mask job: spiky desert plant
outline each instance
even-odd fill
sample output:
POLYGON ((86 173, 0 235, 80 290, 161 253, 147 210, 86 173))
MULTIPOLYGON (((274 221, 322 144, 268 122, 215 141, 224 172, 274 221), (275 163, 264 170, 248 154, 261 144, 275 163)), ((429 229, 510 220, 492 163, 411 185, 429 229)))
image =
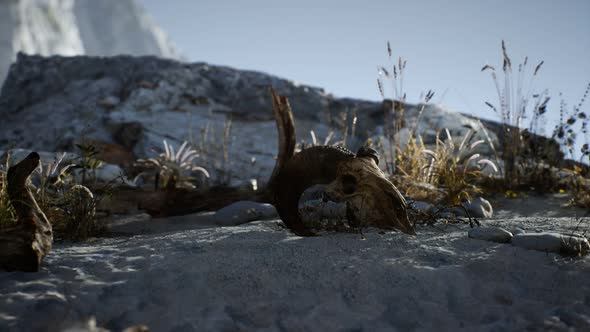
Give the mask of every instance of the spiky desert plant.
POLYGON ((161 187, 171 188, 182 187, 194 189, 196 187, 195 183, 196 179, 193 175, 194 171, 203 174, 206 178, 210 177, 209 172, 204 168, 193 163, 198 156, 198 152, 190 147, 185 140, 176 152, 174 146, 163 140, 164 152, 158 154, 156 157, 147 159, 137 159, 137 165, 148 168, 152 168, 156 170, 156 188, 161 187))
POLYGON ((518 65, 516 75, 514 77, 512 62, 507 52, 505 41, 501 42, 503 61, 502 69, 503 79, 499 79, 495 68, 487 63, 480 71, 490 71, 498 98, 498 102, 495 106, 492 102, 484 102, 500 118, 502 125, 502 132, 499 138, 503 146, 502 157, 504 164, 503 172, 506 185, 510 188, 514 187, 520 183, 518 168, 521 153, 526 143, 521 134, 525 118, 533 114, 533 121, 530 129, 536 129, 536 120, 544 114, 549 98, 546 91, 539 93, 534 93, 534 82, 544 62, 540 62, 532 69, 532 73, 528 71, 528 57, 524 58, 523 62, 518 65))

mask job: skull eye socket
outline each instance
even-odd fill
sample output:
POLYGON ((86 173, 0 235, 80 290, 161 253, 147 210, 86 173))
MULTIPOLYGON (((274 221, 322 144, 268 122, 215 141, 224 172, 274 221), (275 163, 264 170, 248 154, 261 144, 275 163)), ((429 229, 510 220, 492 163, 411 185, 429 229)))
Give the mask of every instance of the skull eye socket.
POLYGON ((342 183, 343 193, 349 195, 349 194, 353 194, 356 190, 357 184, 356 178, 351 175, 344 175, 342 178, 342 183))

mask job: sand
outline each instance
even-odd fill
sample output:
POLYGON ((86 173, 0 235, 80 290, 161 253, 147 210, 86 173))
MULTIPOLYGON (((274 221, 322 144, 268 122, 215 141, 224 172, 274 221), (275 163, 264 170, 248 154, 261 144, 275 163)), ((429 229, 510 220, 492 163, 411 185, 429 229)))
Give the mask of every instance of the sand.
MULTIPOLYGON (((363 234, 331 234, 319 237, 303 238, 295 236, 280 226, 279 220, 260 221, 233 227, 218 227, 206 215, 187 216, 164 220, 145 220, 127 224, 127 231, 110 238, 93 239, 81 244, 57 243, 39 273, 0 273, 0 331, 59 331, 94 315, 99 326, 115 331, 137 324, 145 324, 155 331, 393 331, 425 330, 455 331, 590 330, 590 259, 565 257, 555 254, 521 249, 510 245, 467 238, 468 225, 419 226, 415 237, 393 232, 383 233, 371 228, 363 234), (142 234, 129 236, 129 232, 142 234)), ((530 232, 543 230, 569 231, 578 225, 572 217, 545 217, 539 208, 535 216, 493 219, 482 223, 509 229, 518 227, 530 232)))

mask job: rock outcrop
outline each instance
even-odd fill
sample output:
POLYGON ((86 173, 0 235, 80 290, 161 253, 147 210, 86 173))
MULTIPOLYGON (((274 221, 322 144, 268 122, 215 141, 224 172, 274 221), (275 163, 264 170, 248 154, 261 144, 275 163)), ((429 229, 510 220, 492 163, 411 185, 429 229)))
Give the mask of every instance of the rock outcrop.
MULTIPOLYGON (((152 57, 119 56, 106 58, 80 56, 72 57, 45 57, 20 54, 3 87, 0 96, 0 149, 4 150, 13 145, 23 148, 47 151, 74 151, 76 142, 91 141, 124 158, 113 157, 107 162, 123 164, 133 157, 149 157, 161 146, 164 139, 177 148, 185 139, 199 148, 203 166, 229 180, 255 178, 266 180, 271 173, 277 151, 277 132, 273 117, 268 87, 273 86, 279 94, 288 97, 294 113, 298 140, 310 140, 311 129, 321 143, 331 130, 337 131, 332 142, 341 140, 342 114, 346 114, 349 122, 356 114, 357 124, 354 136, 350 131, 346 142, 351 149, 356 149, 370 136, 375 137, 383 135, 383 118, 385 103, 334 97, 319 88, 301 85, 267 74, 199 63, 184 63, 152 57), (25 123, 29 134, 24 135, 25 123)), ((480 130, 478 121, 433 105, 426 105, 420 127, 430 138, 438 129, 447 128, 455 135, 462 135, 470 128, 480 130)), ((405 109, 407 119, 414 122, 421 106, 406 104, 405 109)))

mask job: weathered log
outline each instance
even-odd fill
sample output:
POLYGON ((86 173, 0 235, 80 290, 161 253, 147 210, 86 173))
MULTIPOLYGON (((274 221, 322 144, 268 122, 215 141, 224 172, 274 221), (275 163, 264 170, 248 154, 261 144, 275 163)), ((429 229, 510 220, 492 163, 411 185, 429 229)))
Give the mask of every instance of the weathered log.
POLYGON ((246 200, 264 202, 263 192, 258 192, 239 188, 225 187, 214 187, 204 190, 192 190, 180 188, 167 188, 156 190, 151 190, 136 188, 116 188, 110 193, 110 197, 100 204, 97 209, 104 212, 116 214, 122 214, 131 213, 137 210, 142 210, 154 217, 162 217, 182 215, 200 212, 217 210, 237 201, 246 200))
POLYGON ((11 271, 15 270, 29 272, 37 272, 42 261, 51 249, 53 240, 52 227, 44 213, 40 209, 27 186, 27 180, 30 175, 39 164, 40 158, 36 152, 32 152, 27 157, 17 164, 9 168, 7 175, 7 192, 8 198, 16 213, 17 220, 16 225, 0 230, 0 269, 11 271))

